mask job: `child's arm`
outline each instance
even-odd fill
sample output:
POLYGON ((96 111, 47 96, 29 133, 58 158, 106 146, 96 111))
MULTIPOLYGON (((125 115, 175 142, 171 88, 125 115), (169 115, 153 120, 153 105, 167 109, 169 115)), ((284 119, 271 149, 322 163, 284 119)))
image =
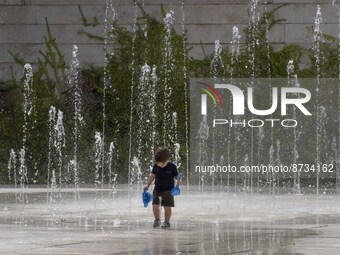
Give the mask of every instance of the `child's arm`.
POLYGON ((177 184, 180 185, 181 185, 181 182, 178 178, 178 176, 173 177, 175 178, 177 184))
POLYGON ((149 189, 150 186, 153 182, 155 178, 155 174, 151 173, 148 179, 148 181, 146 185, 145 186, 146 189, 149 189))

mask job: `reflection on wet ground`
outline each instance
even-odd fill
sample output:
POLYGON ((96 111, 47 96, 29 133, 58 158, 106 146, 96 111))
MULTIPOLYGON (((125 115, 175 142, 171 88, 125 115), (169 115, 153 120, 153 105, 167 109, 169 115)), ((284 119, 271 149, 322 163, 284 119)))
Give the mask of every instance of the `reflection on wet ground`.
POLYGON ((95 192, 91 190, 82 190, 80 201, 74 202, 72 192, 64 192, 62 198, 53 204, 47 203, 46 192, 38 189, 27 193, 28 204, 15 203, 15 194, 13 190, 4 190, 0 192, 1 209, 0 216, 0 254, 340 254, 340 228, 339 197, 334 195, 316 198, 315 195, 295 195, 283 194, 274 198, 269 195, 245 194, 200 194, 196 193, 184 194, 177 198, 170 230, 152 229, 152 221, 151 208, 144 209, 137 197, 129 201, 124 191, 117 193, 115 198, 108 199, 108 193, 97 193, 98 198, 95 204, 95 192))

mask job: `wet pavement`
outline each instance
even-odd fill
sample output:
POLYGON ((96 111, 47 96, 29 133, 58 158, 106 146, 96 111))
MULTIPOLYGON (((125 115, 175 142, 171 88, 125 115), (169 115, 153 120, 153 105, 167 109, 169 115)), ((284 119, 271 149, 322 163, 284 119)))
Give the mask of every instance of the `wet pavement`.
POLYGON ((62 190, 62 196, 48 204, 46 189, 30 189, 25 192, 28 203, 15 202, 15 189, 0 189, 1 210, 0 215, 0 254, 340 254, 340 197, 336 195, 306 195, 278 194, 274 196, 266 194, 235 194, 198 192, 182 193, 176 200, 170 230, 152 229, 153 221, 151 207, 143 208, 139 194, 130 193, 130 200, 125 189, 121 187, 117 194, 112 194, 106 190, 81 189, 79 201, 74 202, 74 193, 70 190, 62 190))

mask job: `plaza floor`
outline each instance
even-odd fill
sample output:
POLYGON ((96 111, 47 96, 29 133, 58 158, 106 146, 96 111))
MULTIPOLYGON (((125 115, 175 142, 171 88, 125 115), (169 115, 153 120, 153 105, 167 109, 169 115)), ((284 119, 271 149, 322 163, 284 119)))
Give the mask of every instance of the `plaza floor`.
POLYGON ((74 191, 66 189, 60 191, 62 195, 52 202, 47 201, 47 190, 42 188, 30 188, 25 191, 25 203, 15 202, 18 195, 18 190, 7 188, 0 189, 0 254, 197 254, 340 254, 340 195, 291 194, 287 193, 270 194, 240 193, 185 191, 185 186, 180 196, 176 197, 176 206, 173 211, 170 230, 152 229, 153 218, 150 204, 146 209, 142 205, 139 193, 133 191, 128 196, 126 186, 120 186, 117 193, 113 195, 107 190, 95 190, 91 188, 80 189, 80 199, 74 201, 74 191))

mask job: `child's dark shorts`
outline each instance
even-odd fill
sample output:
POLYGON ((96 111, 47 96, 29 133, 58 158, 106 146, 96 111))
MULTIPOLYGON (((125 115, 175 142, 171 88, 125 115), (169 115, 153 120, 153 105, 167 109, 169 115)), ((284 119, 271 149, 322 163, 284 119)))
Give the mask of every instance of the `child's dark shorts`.
POLYGON ((165 191, 160 192, 156 190, 154 190, 153 193, 153 199, 152 204, 159 205, 161 199, 161 206, 170 207, 174 207, 174 198, 171 194, 171 190, 165 191))

